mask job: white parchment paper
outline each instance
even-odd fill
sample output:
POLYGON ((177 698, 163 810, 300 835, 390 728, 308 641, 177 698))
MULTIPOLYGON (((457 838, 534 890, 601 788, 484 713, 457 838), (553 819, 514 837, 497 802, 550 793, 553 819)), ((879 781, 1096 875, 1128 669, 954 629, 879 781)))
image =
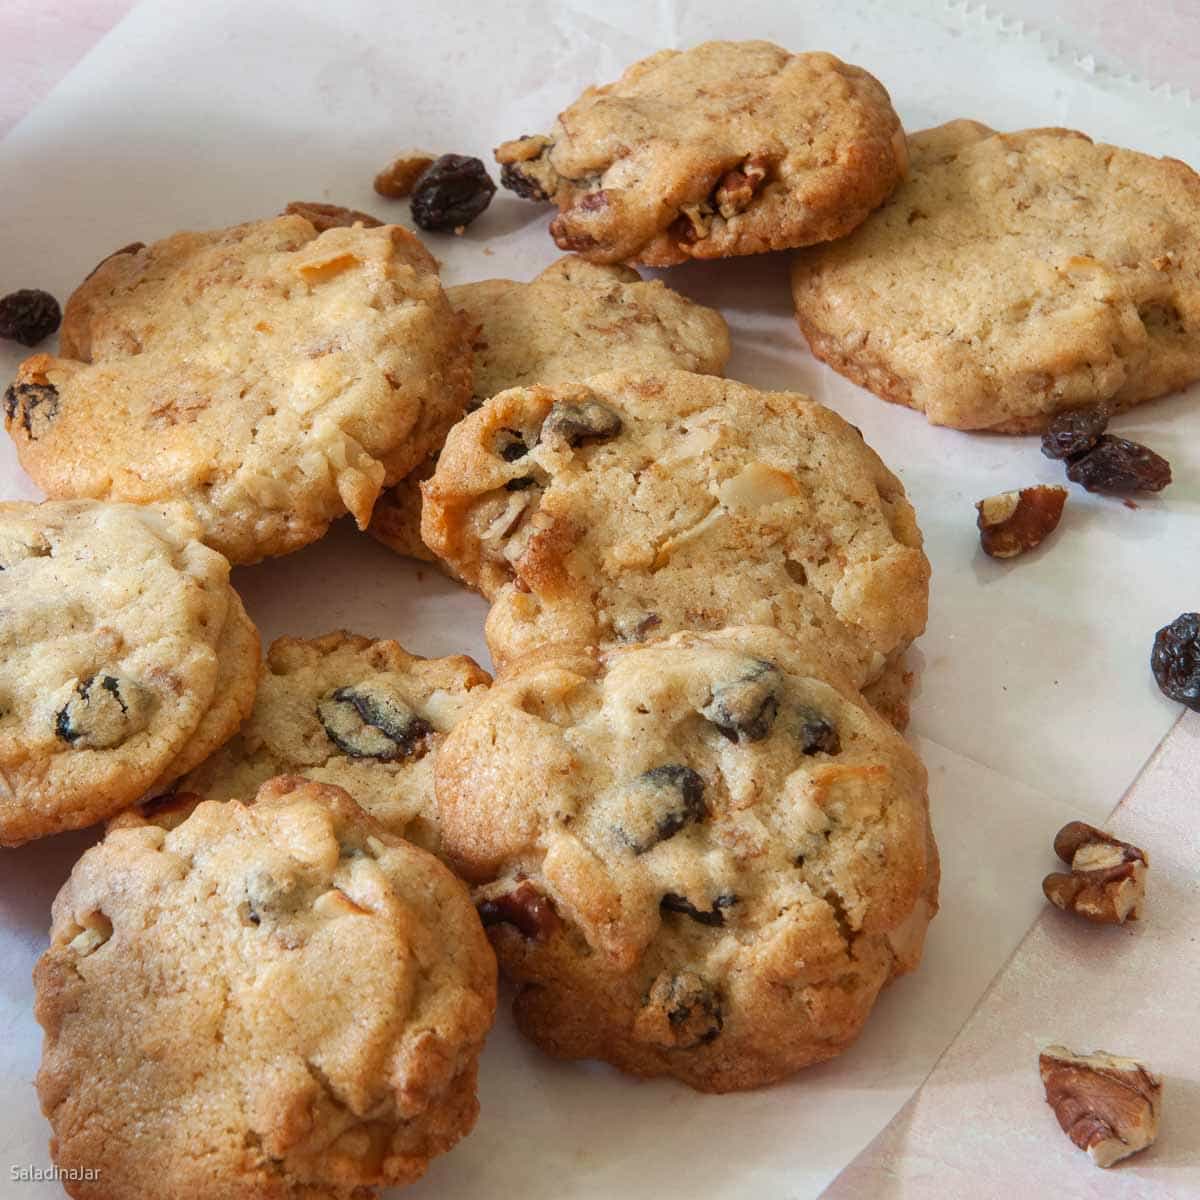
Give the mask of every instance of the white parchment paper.
MULTIPOLYGON (((930 768, 933 811, 944 862, 943 903, 921 972, 889 988, 861 1041, 839 1060, 756 1095, 702 1098, 673 1083, 636 1084, 601 1066, 552 1064, 517 1038, 503 1013, 482 1063, 479 1128, 409 1196, 796 1197, 815 1195, 879 1131, 922 1080, 1038 912, 1046 843, 1066 818, 1104 819, 1178 712, 1157 694, 1146 665, 1153 630, 1195 602, 1200 581, 1198 389, 1119 418, 1116 429, 1150 444, 1171 459, 1177 482, 1136 509, 1074 489, 1059 534, 1038 553, 1005 566, 978 551, 973 500, 1006 488, 1062 479, 1033 441, 931 430, 919 415, 885 405, 812 360, 791 318, 785 255, 680 267, 666 274, 673 286, 723 310, 735 333, 730 375, 760 386, 807 391, 851 419, 902 478, 918 511, 934 570, 932 620, 918 651, 913 733, 930 768)), ((874 71, 888 86, 908 129, 968 115, 1005 129, 1064 123, 1119 144, 1200 163, 1200 119, 1186 97, 1121 79, 979 7, 916 1, 809 6, 741 0, 736 5, 520 0, 484 3, 287 0, 152 0, 139 8, 0 147, 0 290, 39 285, 64 298, 98 259, 124 243, 271 214, 292 198, 331 200, 405 222, 408 208, 372 194, 372 175, 393 153, 409 146, 481 155, 503 138, 540 130, 588 83, 612 79, 631 61, 658 48, 716 37, 767 37, 796 49, 827 49, 874 71)), ((343 628, 398 638, 415 652, 483 654, 483 602, 343 526, 302 553, 236 572, 236 581, 266 638, 343 628)), ((12 1184, 9 1165, 47 1166, 47 1131, 30 1084, 40 1051, 28 974, 44 940, 50 900, 90 836, 82 833, 0 854, 0 1196, 57 1197, 56 1184, 12 1184)), ((502 192, 463 238, 428 238, 449 283, 495 275, 529 279, 556 256, 543 211, 502 192)), ((37 495, 0 439, 0 497, 37 495)), ((0 350, 0 374, 8 378, 20 355, 0 350)))

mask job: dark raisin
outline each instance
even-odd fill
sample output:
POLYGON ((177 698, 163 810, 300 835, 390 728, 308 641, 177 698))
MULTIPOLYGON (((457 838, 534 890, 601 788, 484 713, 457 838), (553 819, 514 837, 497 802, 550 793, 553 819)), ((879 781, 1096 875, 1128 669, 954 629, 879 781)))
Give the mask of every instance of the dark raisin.
POLYGON ((536 485, 536 479, 530 475, 511 479, 505 483, 505 490, 510 491, 521 491, 536 485))
POLYGON ((704 798, 704 780, 692 769, 681 764, 666 764, 651 769, 636 777, 613 797, 615 831, 619 839, 639 856, 672 837, 690 823, 704 820, 708 814, 704 798))
POLYGON ((619 415, 609 407, 593 399, 580 402, 557 401, 551 408, 543 422, 540 435, 543 440, 561 441, 573 448, 578 447, 584 440, 608 440, 619 434, 622 428, 622 421, 619 415))
POLYGON ((59 406, 58 390, 51 384, 14 383, 6 391, 4 397, 4 410, 6 421, 9 425, 18 420, 31 440, 37 440, 38 436, 57 414, 59 406), (35 433, 35 421, 39 431, 35 433))
POLYGON ((522 198, 529 200, 543 202, 550 198, 537 180, 523 173, 520 163, 507 163, 502 166, 500 175, 501 183, 504 187, 522 198))
POLYGON ((833 755, 840 753, 841 748, 839 735, 836 727, 830 720, 814 709, 802 706, 799 713, 800 719, 798 734, 803 753, 807 755, 822 753, 833 755))
POLYGON ((512 463, 528 455, 529 451, 528 446, 518 431, 506 428, 500 430, 499 445, 497 451, 500 457, 506 462, 512 463))
POLYGON ((528 881, 521 881, 517 887, 507 893, 481 902, 476 908, 482 923, 486 927, 502 924, 512 924, 526 938, 542 941, 546 940, 555 933, 561 924, 552 902, 528 881))
POLYGON ((1151 656, 1151 669, 1161 691, 1167 697, 1200 712, 1200 613, 1191 612, 1182 614, 1156 633, 1151 656))
POLYGON ((697 909, 686 897, 673 893, 665 893, 659 905, 665 911, 681 913, 706 926, 719 927, 724 925, 724 915, 722 910, 738 903, 739 898, 732 894, 722 894, 713 899, 711 910, 697 909))
POLYGON ((1107 427, 1111 413, 1105 404, 1064 411, 1054 416, 1042 437, 1042 453, 1051 459, 1071 459, 1094 448, 1107 427))
POLYGON ((762 740, 769 734, 778 712, 781 677, 774 664, 756 659, 744 676, 715 688, 708 702, 700 711, 726 737, 734 742, 762 740))
POLYGON ((433 231, 451 230, 467 226, 488 207, 496 187, 480 158, 447 153, 436 159, 417 181, 412 193, 411 210, 414 221, 423 229, 433 231))
POLYGON ((1141 444, 1106 434, 1099 438, 1094 448, 1069 463, 1067 467, 1067 477, 1090 491, 1160 491, 1172 481, 1170 464, 1158 454, 1141 444))
POLYGON ((54 730, 57 737, 73 747, 91 749, 108 749, 120 744, 145 727, 147 716, 145 698, 138 685, 127 679, 99 672, 76 684, 73 694, 55 715, 54 730))
POLYGON ((695 972, 683 971, 676 974, 664 973, 654 980, 644 1000, 645 1007, 665 1016, 669 1033, 664 1040, 677 1049, 685 1049, 713 1041, 723 1029, 723 1014, 719 998, 712 986, 695 972))
POLYGON ((36 289, 20 289, 0 298, 0 337, 16 341, 28 347, 32 347, 59 328, 62 316, 59 304, 55 298, 47 292, 36 289))
POLYGON ((433 732, 432 727, 386 686, 367 680, 362 684, 340 688, 318 703, 317 714, 330 740, 344 753, 352 757, 391 761, 412 756, 425 738, 433 732))

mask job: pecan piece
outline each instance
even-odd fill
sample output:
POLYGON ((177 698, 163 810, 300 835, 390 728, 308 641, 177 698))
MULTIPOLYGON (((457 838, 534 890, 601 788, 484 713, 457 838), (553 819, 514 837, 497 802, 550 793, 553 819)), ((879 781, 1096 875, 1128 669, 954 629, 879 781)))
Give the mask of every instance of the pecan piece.
POLYGON ((1094 1163, 1105 1168, 1148 1147, 1156 1140, 1161 1104, 1162 1080, 1137 1061, 1100 1051, 1084 1055, 1076 1054, 1061 1045, 1048 1046, 1039 1057, 1039 1067, 1047 1101, 1063 1129, 1077 1147, 1087 1152, 1094 1163))
POLYGON ((352 226, 358 223, 368 228, 380 227, 383 223, 369 214, 336 205, 318 202, 295 201, 288 204, 284 211, 284 215, 298 215, 309 221, 319 233, 335 228, 352 226))
POLYGON ((484 928, 502 924, 513 925, 524 937, 538 941, 547 941, 562 925, 551 900, 543 894, 528 880, 522 880, 512 890, 480 901, 476 907, 484 928))
POLYGON ((1038 546, 1059 524, 1067 496, 1067 489, 1056 485, 1037 485, 1015 491, 1004 492, 977 502, 977 524, 982 548, 990 557, 1001 558, 1015 557, 1038 546))
POLYGON ((1145 876, 1150 860, 1144 851, 1086 823, 1076 821, 1066 824, 1055 837, 1054 848, 1057 855, 1072 868, 1070 873, 1051 873, 1043 882, 1044 895, 1059 908, 1071 912, 1097 923, 1121 924, 1130 919, 1137 919, 1144 894, 1145 876))
POLYGON ((767 160, 761 154, 747 158, 738 168, 725 172, 713 193, 713 205, 726 221, 749 207, 767 175, 767 160))

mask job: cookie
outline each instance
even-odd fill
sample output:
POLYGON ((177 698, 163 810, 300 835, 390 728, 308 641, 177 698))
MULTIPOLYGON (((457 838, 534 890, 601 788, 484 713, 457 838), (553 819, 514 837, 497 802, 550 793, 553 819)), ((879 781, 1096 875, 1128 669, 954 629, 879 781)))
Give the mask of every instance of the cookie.
POLYGON ((873 681, 925 627, 929 572, 919 529, 902 487, 853 427, 829 410, 802 395, 760 392, 740 383, 682 372, 611 372, 577 385, 515 389, 499 394, 453 429, 424 493, 423 538, 465 580, 494 602, 485 626, 489 647, 499 668, 542 645, 563 642, 596 645, 658 640, 682 629, 716 629, 735 624, 771 624, 790 634, 816 627, 858 687, 873 681))
POLYGON ((331 521, 348 512, 365 528, 378 493, 424 461, 464 409, 470 388, 465 332, 441 290, 434 261, 412 234, 397 226, 334 225, 321 232, 303 216, 293 214, 209 233, 184 233, 106 260, 69 300, 62 329, 60 359, 41 354, 25 360, 5 398, 6 422, 24 468, 49 495, 150 502, 173 497, 190 501, 200 517, 207 543, 239 563, 293 551, 321 536, 331 521))
POLYGON ((553 201, 560 210, 549 229, 559 247, 598 262, 636 262, 656 266, 805 246, 846 235, 888 196, 906 172, 905 136, 885 90, 869 73, 825 53, 794 54, 765 41, 708 42, 686 51, 663 50, 631 66, 616 83, 590 88, 560 115, 549 135, 507 141, 495 150, 505 185, 526 198, 553 201))
POLYGON ((210 708, 220 671, 217 647, 231 601, 228 562, 197 540, 202 530, 184 505, 145 507, 78 502, 0 503, 0 808, 0 845, 11 845, 100 821, 133 802, 180 754, 210 708))
MULTIPOLYGON (((564 256, 527 284, 497 279, 448 288, 450 303, 463 315, 473 333, 473 403, 477 405, 511 387, 579 381, 601 371, 618 368, 652 370, 672 368, 721 375, 731 353, 728 327, 719 313, 691 301, 657 281, 644 281, 629 267, 595 265, 575 256, 564 256)), ((436 562, 420 538, 420 483, 433 473, 432 462, 381 496, 373 515, 369 532, 400 554, 436 562)))
POLYGON ((269 647, 250 717, 235 737, 194 770, 176 781, 172 790, 182 796, 223 801, 249 795, 273 775, 293 775, 343 787, 385 829, 436 853, 440 845, 433 779, 434 751, 466 711, 486 692, 491 677, 466 655, 429 660, 409 654, 396 641, 369 639, 341 632, 314 639, 279 638, 269 647))
POLYGON ((928 820, 924 769, 901 737, 825 661, 818 633, 797 641, 769 628, 742 627, 708 634, 679 633, 664 643, 603 651, 560 648, 532 656, 500 680, 444 743, 436 767, 444 846, 455 868, 474 885, 476 902, 504 970, 516 983, 514 1010, 519 1028, 548 1053, 565 1058, 599 1058, 640 1076, 671 1075, 701 1090, 722 1092, 762 1086, 839 1053, 856 1037, 886 981, 918 965, 926 927, 937 906, 938 862, 928 820))
POLYGON ((921 410, 932 424, 1009 433, 1039 432, 1057 411, 1102 403, 1121 410, 1183 387, 1200 377, 1200 176, 1185 164, 1099 144, 1072 130, 1050 128, 1002 134, 973 121, 957 121, 912 136, 910 175, 888 204, 847 239, 797 255, 791 278, 797 316, 814 354, 842 374, 887 400, 921 410))
POLYGON ((205 803, 173 831, 151 823, 115 829, 80 859, 54 904, 50 946, 35 968, 36 1016, 46 1034, 37 1091, 54 1133, 50 1150, 69 1194, 81 1200, 175 1200, 179 1197, 278 1200, 369 1200, 379 1187, 411 1182, 473 1127, 476 1116, 476 1063, 495 1008, 495 961, 463 885, 432 856, 385 832, 340 789, 295 779, 275 779, 251 802, 205 803))
POLYGON ((231 738, 250 714, 255 701, 261 657, 259 634, 237 594, 230 589, 228 614, 216 646, 218 669, 212 702, 182 750, 149 790, 153 795, 163 791, 176 779, 194 769, 231 738))

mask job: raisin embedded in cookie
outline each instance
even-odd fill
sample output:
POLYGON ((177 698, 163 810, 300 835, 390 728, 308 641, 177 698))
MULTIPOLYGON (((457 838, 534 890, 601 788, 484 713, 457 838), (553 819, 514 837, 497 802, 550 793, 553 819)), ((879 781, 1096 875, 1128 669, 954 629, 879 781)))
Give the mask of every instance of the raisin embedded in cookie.
POLYGON ((918 965, 926 926, 937 908, 938 860, 928 821, 924 770, 903 739, 868 706, 844 677, 828 674, 816 633, 799 642, 768 628, 737 628, 709 634, 680 633, 664 643, 604 651, 559 648, 534 655, 503 676, 443 745, 436 768, 444 850, 469 882, 505 972, 517 983, 514 1011, 522 1031, 556 1057, 601 1058, 637 1075, 672 1075, 703 1091, 759 1087, 840 1052, 856 1037, 886 981, 918 965))
POLYGON ((46 1034, 37 1092, 54 1132, 51 1152, 76 1200, 176 1200, 180 1197, 251 1197, 267 1200, 369 1200, 379 1187, 412 1182, 475 1124, 477 1059, 495 1009, 495 961, 465 888, 435 858, 384 831, 337 788, 286 777, 270 781, 251 802, 203 803, 175 829, 126 823, 84 854, 54 903, 51 943, 35 969, 36 1015, 46 1034))
POLYGON ((1200 175, 1184 164, 1099 144, 1072 130, 1043 128, 1003 135, 973 121, 957 121, 912 136, 910 175, 888 204, 847 239, 797 255, 791 280, 798 322, 818 358, 883 398, 921 411, 935 424, 1020 434, 1041 431, 1056 412, 1104 403, 1118 410, 1179 389, 1200 377, 1200 175))
POLYGON ((716 629, 735 624, 771 624, 789 633, 819 628, 827 648, 860 687, 874 680, 925 627, 929 572, 919 529, 902 487, 850 424, 805 396, 761 392, 735 382, 677 371, 648 374, 612 371, 581 384, 513 389, 494 397, 454 428, 424 489, 423 537, 463 579, 494 601, 485 626, 490 649, 499 667, 543 645, 559 642, 599 645, 657 640, 681 629, 716 629))
POLYGON ((11 845, 103 820, 136 800, 186 747, 212 706, 221 669, 219 642, 234 595, 228 584, 229 563, 199 542, 200 527, 184 505, 140 506, 82 502, 0 503, 0 845, 11 845))
MULTIPOLYGON (((657 281, 644 281, 631 268, 596 265, 574 256, 564 256, 527 284, 508 280, 487 280, 449 288, 446 295, 471 328, 474 370, 473 399, 475 406, 510 387, 578 381, 598 372, 618 368, 649 370, 676 368, 719 376, 731 353, 728 327, 719 313, 689 300, 657 281)), ((370 533, 399 553, 429 561, 437 561, 420 538, 420 483, 433 472, 433 461, 382 495, 371 518, 370 533)))
POLYGON ((321 536, 332 520, 348 512, 365 528, 379 492, 423 462, 464 410, 469 393, 470 362, 462 323, 445 300, 433 260, 413 235, 398 226, 331 225, 320 231, 306 216, 292 214, 209 233, 185 233, 106 259, 70 299, 63 322, 60 358, 40 354, 26 360, 5 397, 5 421, 26 471, 52 496, 155 502, 168 497, 188 500, 200 516, 206 542, 238 563, 293 551, 321 536))
POLYGON ((504 185, 526 198, 553 201, 560 209, 549 230, 559 246, 597 262, 635 262, 657 266, 804 246, 846 235, 888 196, 905 173, 905 136, 885 89, 868 73, 824 53, 794 54, 765 41, 708 42, 686 51, 665 50, 632 65, 616 83, 590 88, 561 114, 548 136, 525 136, 496 148, 504 185))
POLYGON ((207 760, 174 782, 173 791, 183 796, 225 800, 251 795, 267 779, 284 773, 344 787, 382 827, 436 853, 439 847, 432 755, 445 736, 486 691, 491 677, 466 655, 428 660, 408 653, 395 641, 369 639, 341 632, 314 639, 278 638, 268 649, 251 715, 236 736, 207 760))

